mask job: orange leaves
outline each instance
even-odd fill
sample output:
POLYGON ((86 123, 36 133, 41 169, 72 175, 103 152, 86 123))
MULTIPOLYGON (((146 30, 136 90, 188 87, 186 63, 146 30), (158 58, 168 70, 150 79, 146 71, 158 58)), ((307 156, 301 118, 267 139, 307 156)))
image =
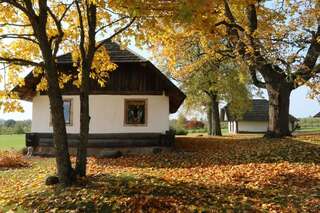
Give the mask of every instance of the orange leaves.
POLYGON ((54 159, 36 158, 31 168, 8 171, 0 174, 0 204, 13 204, 20 208, 47 212, 55 210, 59 212, 75 211, 98 212, 108 211, 121 212, 216 212, 224 211, 237 212, 319 212, 320 200, 319 194, 320 188, 320 151, 320 135, 307 135, 277 140, 268 140, 255 136, 249 136, 211 137, 177 137, 175 151, 154 155, 130 156, 114 159, 88 159, 88 177, 79 179, 77 184, 72 187, 65 189, 44 186, 44 177, 54 173, 54 159))
POLYGON ((20 154, 16 153, 18 152, 8 151, 0 151, 0 171, 2 167, 3 168, 7 169, 10 168, 15 168, 26 167, 30 165, 26 159, 20 154))

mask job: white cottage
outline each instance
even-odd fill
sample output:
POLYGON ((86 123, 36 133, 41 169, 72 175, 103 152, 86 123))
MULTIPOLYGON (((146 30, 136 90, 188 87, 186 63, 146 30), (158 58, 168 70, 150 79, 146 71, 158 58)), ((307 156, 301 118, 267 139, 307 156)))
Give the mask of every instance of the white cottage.
MULTIPOLYGON (((235 119, 234 117, 228 109, 228 105, 221 110, 221 116, 223 120, 228 122, 228 133, 263 133, 267 132, 268 126, 268 113, 269 111, 268 100, 262 99, 252 99, 252 105, 249 111, 244 114, 241 119, 235 119)), ((291 131, 295 127, 298 120, 294 116, 290 115, 289 120, 289 127, 291 131)))
MULTIPOLYGON (((149 61, 127 49, 122 50, 117 43, 110 42, 106 44, 111 60, 118 65, 118 68, 110 74, 106 87, 100 87, 95 80, 91 80, 90 85, 90 132, 88 148, 131 147, 169 146, 172 142, 172 137, 169 133, 169 114, 176 112, 186 97, 178 88, 149 61)), ((39 82, 41 77, 36 77, 31 73, 25 77, 25 86, 14 89, 18 94, 21 99, 33 102, 32 126, 31 133, 26 135, 27 144, 38 148, 45 147, 52 147, 52 130, 49 99, 45 92, 40 93, 35 90, 36 86, 39 82)), ((62 91, 64 103, 64 110, 69 146, 74 147, 78 142, 80 127, 80 104, 79 89, 75 87, 72 83, 68 83, 62 91)), ((61 71, 68 73, 76 72, 72 62, 71 54, 67 54, 57 58, 61 71)))

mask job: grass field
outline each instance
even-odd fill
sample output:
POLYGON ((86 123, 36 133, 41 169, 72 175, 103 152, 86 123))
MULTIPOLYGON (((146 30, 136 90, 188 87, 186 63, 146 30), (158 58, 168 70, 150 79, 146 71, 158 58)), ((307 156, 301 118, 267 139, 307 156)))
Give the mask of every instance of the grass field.
POLYGON ((0 150, 8 150, 12 149, 19 150, 25 147, 25 138, 24 134, 20 134, 22 135, 0 135, 0 150))
POLYGON ((307 127, 303 128, 302 128, 298 130, 295 131, 299 132, 320 132, 320 127, 311 127, 305 128, 307 127))

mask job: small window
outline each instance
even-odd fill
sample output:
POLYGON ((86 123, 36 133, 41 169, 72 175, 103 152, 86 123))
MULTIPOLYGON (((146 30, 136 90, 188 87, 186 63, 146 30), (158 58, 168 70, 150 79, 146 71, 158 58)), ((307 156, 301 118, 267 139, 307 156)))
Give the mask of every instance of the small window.
MULTIPOLYGON (((63 111, 65 120, 65 124, 68 126, 72 126, 72 100, 70 99, 66 99, 64 100, 63 101, 63 111)), ((50 112, 50 124, 48 125, 52 126, 52 117, 50 112)))
POLYGON ((64 100, 63 103, 64 114, 65 122, 67 125, 71 125, 72 123, 71 117, 72 101, 70 100, 64 100))
POLYGON ((132 100, 128 99, 130 100, 125 100, 125 125, 140 126, 146 126, 147 122, 147 107, 146 100, 132 100))

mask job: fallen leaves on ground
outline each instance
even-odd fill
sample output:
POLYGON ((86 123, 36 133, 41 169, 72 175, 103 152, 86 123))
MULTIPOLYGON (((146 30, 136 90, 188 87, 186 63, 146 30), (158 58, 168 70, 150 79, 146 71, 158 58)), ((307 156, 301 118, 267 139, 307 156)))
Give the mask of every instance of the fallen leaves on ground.
POLYGON ((55 172, 54 159, 40 158, 33 159, 31 168, 0 172, 0 180, 3 185, 0 188, 0 205, 7 206, 5 210, 12 209, 18 209, 59 212, 204 212, 305 212, 320 212, 320 135, 305 135, 300 137, 281 139, 268 140, 256 137, 214 137, 210 138, 198 137, 182 137, 177 139, 175 150, 171 153, 164 153, 156 155, 134 156, 123 157, 116 159, 88 159, 88 177, 80 179, 76 185, 67 189, 44 186, 44 178, 55 172))
POLYGON ((29 166, 29 164, 25 157, 19 153, 15 151, 0 151, 0 171, 5 169, 14 168, 18 168, 25 167, 29 166))

